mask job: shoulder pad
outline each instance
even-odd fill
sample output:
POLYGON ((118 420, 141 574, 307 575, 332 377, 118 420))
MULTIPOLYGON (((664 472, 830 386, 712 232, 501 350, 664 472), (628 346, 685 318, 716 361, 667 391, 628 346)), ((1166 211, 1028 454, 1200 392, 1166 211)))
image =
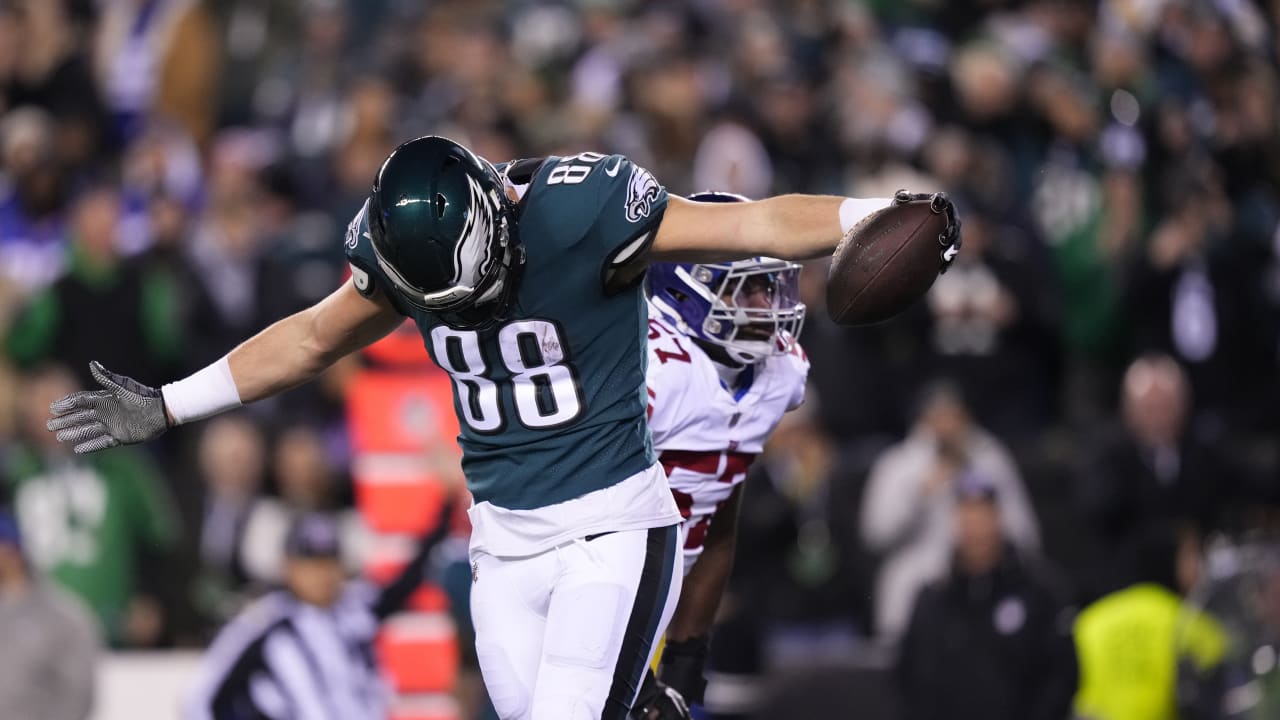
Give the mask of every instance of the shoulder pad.
MULTIPOLYGON (((390 284, 384 279, 373 248, 367 217, 369 205, 367 199, 348 226, 344 238, 344 251, 352 272, 352 282, 361 295, 371 298, 378 293, 380 288, 389 288, 390 284)), ((401 314, 408 314, 400 306, 394 293, 384 292, 385 296, 401 314)))
POLYGON ((531 183, 547 158, 541 157, 514 160, 508 163, 500 170, 511 183, 517 185, 523 185, 531 183))

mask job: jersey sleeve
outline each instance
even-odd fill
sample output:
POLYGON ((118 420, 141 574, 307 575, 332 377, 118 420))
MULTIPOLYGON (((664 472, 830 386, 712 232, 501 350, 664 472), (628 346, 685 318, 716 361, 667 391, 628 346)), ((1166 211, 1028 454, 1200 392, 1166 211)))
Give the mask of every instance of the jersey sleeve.
MULTIPOLYGON (((609 291, 616 291, 629 286, 639 279, 639 274, 628 270, 635 267, 634 260, 643 257, 666 210, 668 199, 668 192, 649 171, 621 155, 608 155, 595 163, 588 179, 594 182, 595 216, 584 240, 583 249, 599 263, 602 285, 609 291)), ((559 170, 556 166, 547 177, 549 186, 555 180, 559 170)), ((560 160, 559 166, 573 158, 560 160)))
POLYGON ((650 319, 648 332, 646 382, 648 421, 655 449, 661 451, 678 433, 681 422, 680 415, 690 383, 685 375, 692 366, 687 362, 675 362, 671 358, 680 359, 672 350, 676 347, 672 340, 674 334, 658 321, 650 319))
POLYGON ((400 305, 394 293, 386 292, 391 286, 379 268, 372 244, 372 238, 369 232, 368 217, 369 203, 367 199, 356 215, 349 224, 345 234, 344 249, 351 271, 353 284, 359 293, 367 298, 371 298, 381 292, 402 315, 408 314, 400 305))

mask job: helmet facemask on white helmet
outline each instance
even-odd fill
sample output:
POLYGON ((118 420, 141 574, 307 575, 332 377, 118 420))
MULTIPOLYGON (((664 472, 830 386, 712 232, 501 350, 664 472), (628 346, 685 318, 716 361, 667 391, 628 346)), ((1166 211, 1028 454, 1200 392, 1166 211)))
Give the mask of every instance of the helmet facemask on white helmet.
POLYGON ((798 295, 798 277, 800 265, 767 257, 733 262, 701 264, 677 270, 678 274, 684 275, 687 286, 700 293, 710 306, 699 333, 693 333, 705 341, 723 348, 733 361, 744 364, 756 363, 767 357, 787 353, 802 329, 806 310, 798 295))

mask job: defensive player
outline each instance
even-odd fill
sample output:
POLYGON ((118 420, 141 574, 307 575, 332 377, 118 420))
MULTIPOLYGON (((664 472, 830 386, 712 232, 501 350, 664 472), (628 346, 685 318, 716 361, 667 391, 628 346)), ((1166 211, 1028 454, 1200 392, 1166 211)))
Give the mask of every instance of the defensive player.
MULTIPOLYGON (((667 631, 659 675, 660 682, 678 691, 688 703, 702 703, 705 684, 703 673, 711 627, 734 562, 738 506, 748 468, 786 412, 802 404, 809 364, 797 340, 807 311, 798 294, 798 264, 764 257, 748 260, 699 264, 653 263, 645 282, 650 301, 647 383, 649 422, 654 444, 682 517, 685 579, 678 605, 667 631)), ((743 202, 746 198, 726 193, 702 193, 689 198, 701 202, 743 202)))
MULTIPOLYGON (((858 221, 895 200, 791 195, 752 203, 709 204, 671 198, 651 174, 619 155, 588 154, 519 161, 498 168, 451 140, 431 135, 402 144, 381 165, 369 198, 347 230, 346 248, 354 279, 314 306, 267 327, 203 371, 157 389, 92 365, 102 390, 77 393, 52 404, 50 428, 82 453, 155 438, 165 429, 270 396, 313 378, 335 360, 382 337, 408 316, 416 322, 432 359, 452 376, 472 508, 473 614, 478 655, 487 688, 502 719, 567 720, 625 717, 635 698, 645 665, 674 608, 682 573, 676 526, 681 519, 654 454, 645 418, 644 362, 647 309, 639 281, 650 259, 713 261, 762 254, 796 258, 827 254, 858 221)), ((958 226, 944 237, 943 254, 959 241, 958 226)))

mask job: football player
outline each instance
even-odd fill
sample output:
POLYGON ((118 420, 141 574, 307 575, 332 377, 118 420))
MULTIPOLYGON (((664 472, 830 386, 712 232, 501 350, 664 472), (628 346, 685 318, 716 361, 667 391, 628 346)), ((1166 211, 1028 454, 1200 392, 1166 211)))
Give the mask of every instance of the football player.
POLYGON ((430 356, 453 380, 465 474, 471 494, 473 590, 471 594, 477 653, 490 698, 503 719, 562 720, 624 718, 632 706, 655 642, 666 626, 679 593, 682 559, 676 539, 680 515, 654 455, 645 417, 644 359, 648 309, 639 282, 650 259, 715 261, 764 254, 793 258, 826 255, 856 223, 893 200, 791 195, 751 203, 698 203, 671 197, 650 173, 619 155, 584 154, 517 161, 497 167, 452 140, 431 135, 402 144, 382 163, 369 198, 348 227, 345 244, 353 279, 312 307, 277 322, 192 376, 156 389, 92 364, 100 390, 77 393, 52 403, 50 428, 82 453, 154 438, 168 428, 264 398, 311 379, 339 358, 381 338, 407 317, 416 322, 430 356))
MULTIPOLYGON (((803 403, 809 364, 797 340, 805 315, 805 305, 799 301, 797 263, 762 257, 717 263, 653 263, 645 281, 650 303, 647 382, 649 423, 657 455, 667 474, 673 496, 681 513, 685 578, 679 602, 667 630, 657 685, 649 677, 640 699, 658 708, 667 702, 661 686, 674 688, 689 704, 701 704, 706 684, 703 675, 710 630, 733 565, 739 502, 748 468, 784 414, 803 403)), ((698 202, 744 202, 747 198, 727 193, 700 193, 689 198, 698 202)))

